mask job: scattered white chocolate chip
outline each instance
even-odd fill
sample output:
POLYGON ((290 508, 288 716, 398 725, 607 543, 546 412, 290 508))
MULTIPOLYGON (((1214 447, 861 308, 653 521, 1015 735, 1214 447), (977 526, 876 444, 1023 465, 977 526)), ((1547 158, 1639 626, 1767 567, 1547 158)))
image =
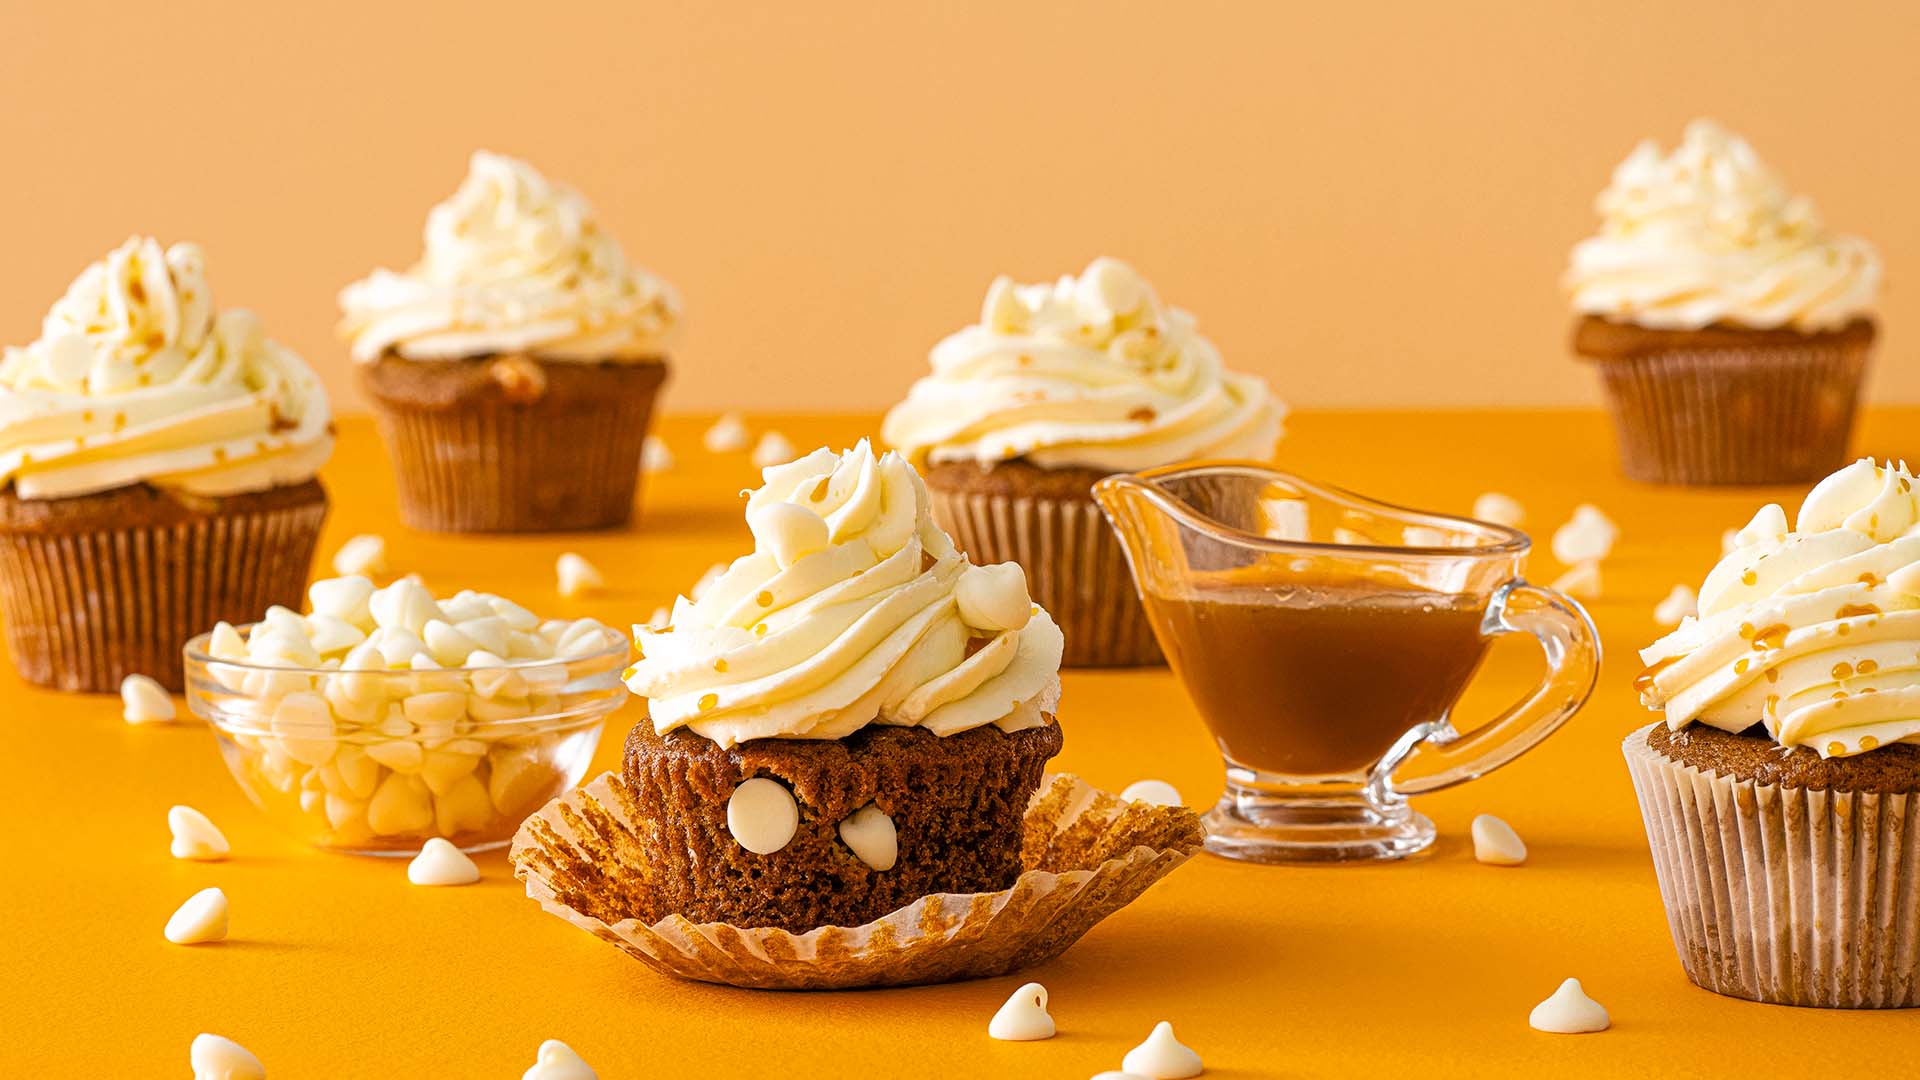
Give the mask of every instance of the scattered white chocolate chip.
POLYGON ((1601 511, 1590 504, 1582 504, 1576 508, 1571 519, 1554 532, 1551 542, 1551 550, 1557 560, 1568 566, 1604 559, 1610 554, 1618 538, 1618 526, 1601 511))
POLYGON ((987 1029, 991 1038, 1007 1041, 1035 1041, 1050 1038, 1056 1033, 1056 1024, 1047 1009, 1048 993, 1042 984, 1034 982, 1023 985, 1014 992, 993 1016, 987 1029))
POLYGON ((1525 516, 1524 506, 1511 496, 1496 492, 1488 492, 1479 496, 1474 502, 1471 515, 1475 519, 1509 527, 1516 528, 1523 523, 1525 516))
POLYGON ((387 546, 384 538, 374 534, 361 534, 351 538, 338 549, 332 560, 332 566, 336 573, 342 576, 362 576, 370 578, 383 574, 387 569, 387 546))
POLYGON ((798 450, 787 437, 777 431, 769 431, 764 433, 756 443, 750 456, 750 461, 753 466, 762 469, 788 463, 798 457, 798 450))
POLYGON ((888 871, 897 863, 898 849, 897 833, 892 819, 874 805, 869 804, 857 810, 842 821, 838 827, 840 837, 860 860, 875 871, 888 871))
POLYGON ((747 516, 748 525, 758 547, 770 554, 781 569, 786 569, 805 556, 828 548, 830 531, 824 519, 807 507, 778 500, 751 511, 747 516))
POLYGON ((1128 785, 1121 793, 1121 797, 1130 801, 1142 801, 1161 806, 1185 806, 1184 801, 1178 790, 1168 782, 1156 779, 1143 779, 1128 785))
POLYGON ((1597 598, 1603 585, 1598 561, 1587 561, 1575 565, 1554 580, 1550 587, 1568 596, 1584 599, 1597 598))
POLYGON ((1475 857, 1480 863, 1498 866, 1515 866, 1523 864, 1527 857, 1527 848, 1515 830, 1503 820, 1492 815, 1480 814, 1473 819, 1471 828, 1475 857))
POLYGON ((658 436, 650 434, 644 439, 641 458, 642 472, 651 474, 664 472, 673 468, 677 460, 666 442, 658 436))
POLYGON ((165 689, 154 678, 141 674, 130 674, 123 679, 120 689, 123 706, 123 719, 130 724, 144 724, 171 721, 176 717, 175 705, 165 689))
POLYGON ((1567 978, 1551 996, 1534 1007, 1529 1018, 1530 1026, 1539 1031, 1564 1034, 1600 1032, 1610 1027, 1610 1019, 1606 1009, 1588 996, 1577 978, 1567 978))
POLYGON ((215 887, 202 890, 183 903, 167 921, 164 931, 165 938, 174 944, 189 945, 225 940, 228 932, 228 901, 223 891, 215 887))
POLYGON ((230 843, 205 814, 189 806, 177 805, 170 808, 167 817, 171 838, 170 852, 175 859, 203 861, 217 861, 225 858, 230 852, 230 843))
POLYGON ((1148 1038, 1124 1056, 1122 1064, 1123 1071, 1156 1080, 1183 1080, 1201 1075, 1204 1070, 1201 1058, 1195 1052, 1178 1041, 1169 1022, 1163 1021, 1157 1024, 1148 1038))
POLYGON ((561 596, 571 598, 580 597, 599 590, 605 586, 605 578, 601 571, 584 557, 574 552, 566 552, 559 556, 556 563, 558 590, 561 596))
POLYGON ((438 836, 427 839, 420 851, 408 864, 407 873, 409 882, 417 886, 453 886, 470 884, 479 880, 480 872, 474 861, 448 840, 438 836))
POLYGON ((560 1040, 548 1039, 541 1044, 537 1056, 536 1063, 523 1073, 522 1080, 598 1080, 596 1072, 570 1047, 560 1040))
POLYGON ((1670 593, 1654 608, 1654 618, 1657 624, 1668 627, 1677 626, 1687 617, 1697 614, 1698 598, 1696 592, 1690 587, 1683 584, 1674 586, 1670 593))
POLYGON ((983 566, 971 566, 964 570, 954 587, 954 597, 962 620, 967 626, 996 633, 1022 629, 1031 618, 1033 607, 1024 571, 1017 563, 1008 562, 983 566))
POLYGON ((230 1039, 209 1033, 200 1033, 193 1039, 190 1049, 190 1065, 193 1071, 193 1080, 265 1080, 266 1072, 262 1063, 254 1054, 230 1039))
POLYGON ((726 412, 702 435, 703 446, 711 453, 732 453, 747 449, 750 435, 744 419, 737 412, 726 412))
POLYGON ((755 777, 740 784, 729 799, 727 811, 728 828, 734 839, 750 852, 766 856, 783 849, 791 840, 797 830, 798 818, 797 803, 786 787, 778 782, 764 777, 755 777))
POLYGON ((1112 1070, 1107 1070, 1094 1075, 1090 1080, 1151 1080, 1153 1079, 1136 1073, 1112 1070))

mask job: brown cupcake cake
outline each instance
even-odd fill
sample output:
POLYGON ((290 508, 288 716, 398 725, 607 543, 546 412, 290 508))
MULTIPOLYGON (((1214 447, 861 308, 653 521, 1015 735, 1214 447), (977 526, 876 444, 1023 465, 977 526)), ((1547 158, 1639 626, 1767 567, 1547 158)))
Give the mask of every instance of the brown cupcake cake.
POLYGON ((1596 204, 1604 220, 1599 234, 1576 245, 1565 281, 1578 315, 1572 348, 1597 368, 1607 395, 1628 477, 1672 484, 1758 484, 1813 480, 1842 465, 1876 327, 1870 316, 1881 276, 1876 255, 1863 240, 1826 232, 1808 199, 1793 195, 1742 139, 1705 120, 1690 125, 1680 146, 1665 156, 1652 142, 1642 143, 1617 170, 1596 204))
POLYGON ((931 352, 932 369, 886 417, 882 435, 924 471, 935 519, 969 555, 984 562, 1013 561, 1025 568, 1037 599, 1059 619, 1067 635, 1066 665, 1091 667, 1159 663, 1162 656, 1141 608, 1122 551, 1091 497, 1092 484, 1105 476, 1208 458, 1268 459, 1278 442, 1284 410, 1261 379, 1225 371, 1216 348, 1196 332, 1191 315, 1164 305, 1131 266, 1101 257, 1079 274, 1050 285, 1019 286, 1002 276, 990 287, 979 322, 943 339, 931 352))
POLYGON ((479 151, 462 188, 429 214, 421 263, 404 274, 381 269, 342 292, 343 332, 351 340, 361 388, 369 396, 397 466, 402 518, 415 527, 447 532, 526 532, 594 529, 624 525, 632 515, 640 472, 640 457, 657 395, 668 374, 667 351, 678 324, 678 300, 666 284, 628 264, 618 244, 596 225, 591 209, 579 195, 511 158, 479 151))
POLYGON ((1779 505, 1764 507, 1701 587, 1699 615, 1641 653, 1649 666, 1638 682, 1645 705, 1665 713, 1665 722, 1632 733, 1623 748, 1638 793, 1676 949, 1691 980, 1723 994, 1771 1003, 1856 1008, 1920 1005, 1920 781, 1920 534, 1920 499, 1905 468, 1862 460, 1827 477, 1807 497, 1792 532, 1779 505))
POLYGON ((635 628, 640 654, 627 685, 648 701, 650 719, 629 736, 624 763, 659 910, 648 915, 802 932, 821 926, 859 926, 930 894, 990 892, 1010 887, 1021 872, 1023 815, 1062 739, 1054 718, 1063 637, 1045 610, 1032 603, 1017 565, 974 566, 930 518, 926 488, 898 454, 876 455, 865 442, 841 455, 824 449, 766 471, 746 510, 756 544, 696 599, 679 599, 666 625, 635 628))
POLYGON ((15 667, 30 682, 69 690, 112 691, 127 674, 147 674, 175 691, 182 686, 182 648, 191 637, 220 621, 241 621, 271 606, 300 604, 328 503, 315 475, 332 450, 331 413, 318 378, 296 355, 266 337, 251 312, 215 310, 198 247, 134 238, 82 272, 48 314, 39 339, 0 358, 0 601, 15 667))

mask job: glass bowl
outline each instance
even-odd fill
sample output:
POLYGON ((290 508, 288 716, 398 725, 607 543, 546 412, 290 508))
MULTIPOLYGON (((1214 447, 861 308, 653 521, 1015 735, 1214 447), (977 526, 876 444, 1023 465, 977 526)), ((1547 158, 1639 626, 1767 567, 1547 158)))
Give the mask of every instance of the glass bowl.
MULTIPOLYGON (((186 698, 190 708, 214 729, 225 764, 250 799, 289 833, 322 848, 361 854, 412 855, 436 835, 469 852, 504 846, 527 815, 584 778, 608 715, 625 703, 628 692, 620 677, 629 655, 628 642, 608 628, 603 648, 589 641, 551 659, 510 661, 496 667, 377 670, 290 667, 210 655, 210 633, 194 637, 185 648, 186 698)), ((248 635, 256 624, 236 628, 248 635)))

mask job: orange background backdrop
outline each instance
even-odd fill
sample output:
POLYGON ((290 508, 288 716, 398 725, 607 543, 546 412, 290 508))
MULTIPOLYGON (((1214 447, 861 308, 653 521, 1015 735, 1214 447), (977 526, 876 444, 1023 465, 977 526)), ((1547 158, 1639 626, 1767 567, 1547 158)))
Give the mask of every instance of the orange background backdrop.
POLYGON ((880 409, 901 394, 937 337, 970 319, 995 272, 1047 279, 1105 251, 1131 259, 1243 368, 1263 372, 1293 406, 1597 402, 1590 374, 1568 360, 1558 277, 1569 245, 1594 227, 1590 200, 1638 137, 1674 142, 1688 117, 1713 114, 1741 132, 1839 227, 1871 238, 1890 271, 1875 388, 1880 401, 1920 401, 1904 328, 1920 325, 1920 299, 1902 287, 1920 257, 1920 153, 1899 112, 1920 98, 1920 6, 1618 0, 1602 5, 1460 2, 1387 4, 881 2, 754 6, 681 2, 416 6, 360 0, 315 5, 81 2, 0 9, 0 148, 5 148, 5 257, 0 259, 0 343, 31 340, 46 307, 81 267, 135 231, 204 243, 220 301, 254 307, 346 397, 346 358, 332 334, 337 289, 375 266, 411 263, 427 207, 453 189, 476 146, 520 155, 585 192, 633 257, 681 287, 691 315, 669 408, 880 409))

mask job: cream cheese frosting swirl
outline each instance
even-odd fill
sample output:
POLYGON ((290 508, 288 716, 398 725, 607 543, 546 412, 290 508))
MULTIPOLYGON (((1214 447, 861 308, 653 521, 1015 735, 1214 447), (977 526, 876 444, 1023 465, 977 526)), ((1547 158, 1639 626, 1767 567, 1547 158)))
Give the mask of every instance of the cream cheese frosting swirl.
POLYGON ((1806 498, 1792 532, 1781 507, 1772 503, 1758 513, 1699 589, 1699 613, 1640 654, 1649 668, 1639 681, 1644 705, 1663 711, 1672 730, 1696 721, 1736 733, 1761 723, 1782 747, 1810 747, 1824 757, 1851 756, 1897 741, 1920 742, 1920 496, 1905 465, 1881 465, 1864 458, 1823 479, 1806 498))
POLYGON ((468 175, 455 194, 428 213, 421 261, 405 274, 382 269, 342 291, 343 331, 357 360, 370 362, 391 351, 412 360, 451 360, 519 352, 549 361, 630 362, 664 357, 679 323, 679 300, 668 284, 629 264, 618 243, 600 227, 583 197, 513 158, 481 151, 473 154, 468 175))
POLYGON ((750 494, 746 513, 756 546, 695 599, 678 597, 667 625, 634 627, 641 658, 629 671, 628 687, 648 701, 654 728, 662 734, 683 726, 724 746, 763 738, 842 738, 870 724, 918 726, 942 736, 991 724, 1008 731, 1044 725, 1057 705, 1063 636, 1048 614, 1030 601, 1018 566, 973 566, 931 518, 925 486, 897 452, 878 456, 864 440, 843 454, 824 449, 763 471, 764 485, 750 494))
POLYGON ((1878 256, 1863 239, 1828 232, 1808 197, 1793 194, 1743 139, 1704 119, 1688 126, 1680 146, 1665 156, 1653 141, 1641 142, 1617 168, 1595 205, 1604 222, 1599 233, 1575 246, 1564 281, 1577 311, 1652 329, 1697 329, 1716 324, 1749 329, 1792 328, 1807 332, 1839 328, 1872 311, 1881 275, 1878 256))
POLYGON ((1105 256, 1051 285, 1018 286, 1004 275, 991 283, 979 322, 950 335, 932 348, 930 373, 885 417, 882 436, 916 463, 962 461, 990 464, 1020 456, 1044 468, 1073 466, 1130 471, 1205 457, 1268 458, 1276 447, 1285 411, 1261 378, 1227 372, 1214 345, 1196 332, 1192 315, 1164 305, 1131 266, 1105 256))
POLYGON ((152 239, 134 238, 84 270, 45 316, 40 337, 27 346, 8 348, 0 362, 0 484, 25 499, 86 495, 138 483, 205 496, 238 494, 311 480, 332 450, 331 416, 327 397, 316 375, 291 351, 266 337, 256 316, 244 310, 215 311, 199 247, 184 243, 163 249, 152 239))

